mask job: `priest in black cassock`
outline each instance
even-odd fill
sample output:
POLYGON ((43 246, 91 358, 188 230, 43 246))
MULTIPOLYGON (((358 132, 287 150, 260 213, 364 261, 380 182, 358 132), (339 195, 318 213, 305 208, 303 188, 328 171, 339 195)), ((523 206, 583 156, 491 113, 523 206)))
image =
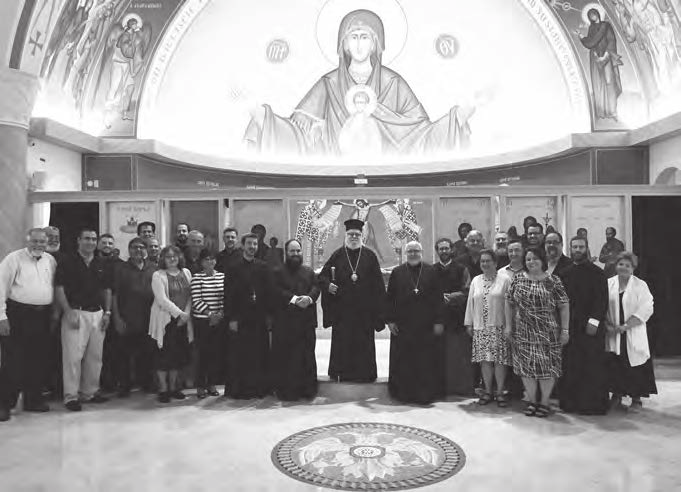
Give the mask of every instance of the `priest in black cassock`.
POLYGON ((314 397, 317 392, 317 371, 315 355, 315 332, 317 325, 317 302, 320 292, 314 271, 309 267, 302 264, 302 246, 298 240, 292 239, 285 244, 285 262, 274 271, 274 321, 272 333, 272 381, 276 395, 282 400, 295 400, 314 397))
POLYGON ((385 287, 376 254, 362 244, 362 230, 365 223, 357 219, 350 219, 344 222, 346 229, 345 244, 331 255, 319 275, 319 280, 322 291, 323 327, 333 326, 330 359, 328 372, 330 379, 337 381, 362 382, 374 382, 377 376, 375 352, 374 332, 383 330, 385 326, 382 317, 385 295, 385 287))
POLYGON ((441 364, 438 372, 442 378, 442 396, 453 395, 470 396, 474 395, 475 381, 472 359, 472 341, 463 324, 470 281, 470 277, 467 269, 451 259, 454 252, 452 240, 446 238, 442 238, 437 241, 435 246, 439 261, 433 265, 438 274, 441 287, 443 291, 444 308, 443 319, 445 330, 443 337, 442 349, 438 355, 441 364))
POLYGON ((434 267, 422 260, 423 252, 421 244, 416 241, 410 241, 406 246, 407 263, 400 265, 393 270, 388 283, 385 318, 391 332, 389 382, 389 391, 391 396, 401 401, 420 404, 429 404, 441 395, 442 379, 438 373, 441 368, 438 354, 442 348, 442 337, 444 330, 442 319, 444 304, 438 273, 434 267))
POLYGON ((570 302, 570 316, 569 341, 563 349, 562 376, 559 381, 558 394, 561 408, 566 412, 588 415, 598 415, 607 413, 609 399, 607 373, 607 361, 605 347, 605 327, 603 322, 606 316, 608 304, 608 289, 606 276, 601 269, 589 261, 588 239, 575 236, 570 243, 573 264, 564 270, 563 279, 570 302))
POLYGON ((270 348, 269 333, 273 300, 273 282, 272 275, 266 263, 255 258, 258 245, 258 236, 252 233, 242 236, 243 256, 241 260, 230 265, 225 275, 225 300, 224 305, 225 315, 229 322, 229 340, 228 373, 225 388, 225 395, 238 399, 260 398, 265 396, 270 392, 269 369, 270 348))

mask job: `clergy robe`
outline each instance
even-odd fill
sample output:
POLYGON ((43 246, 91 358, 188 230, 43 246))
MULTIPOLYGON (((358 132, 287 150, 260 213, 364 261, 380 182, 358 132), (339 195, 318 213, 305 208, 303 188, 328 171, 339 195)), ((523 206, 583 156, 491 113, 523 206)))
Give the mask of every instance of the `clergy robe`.
POLYGON ((333 252, 318 276, 322 291, 323 327, 333 326, 330 359, 328 373, 332 380, 363 382, 375 381, 377 374, 375 352, 374 331, 382 331, 385 327, 382 317, 385 295, 385 286, 376 254, 368 248, 364 247, 354 250, 349 249, 344 246, 333 252), (328 293, 328 285, 332 282, 338 286, 336 295, 328 293), (357 281, 353 283, 351 276, 356 266, 357 281), (335 273, 332 273, 331 267, 335 267, 335 273))
POLYGON ((463 395, 472 395, 474 391, 474 373, 472 360, 472 342, 463 325, 470 278, 466 269, 451 260, 446 266, 439 262, 433 265, 438 274, 441 287, 444 293, 462 292, 465 296, 459 299, 453 299, 444 305, 443 320, 445 326, 444 341, 442 349, 438 355, 441 359, 439 372, 443 379, 442 384, 443 396, 452 394, 463 395))
POLYGON ((442 337, 434 334, 434 324, 441 323, 444 304, 438 273, 432 265, 422 263, 416 267, 405 264, 398 266, 392 271, 388 285, 385 317, 387 322, 397 323, 398 335, 391 335, 390 354, 389 389, 391 396, 401 401, 426 404, 431 402, 441 395, 442 378, 438 372, 441 367, 439 353, 442 349, 442 337))
POLYGON ((564 270, 563 276, 566 289, 569 298, 570 314, 569 341, 563 350, 563 375, 559 381, 558 394, 561 408, 565 411, 586 414, 605 414, 608 408, 607 363, 605 347, 605 328, 603 324, 608 306, 608 288, 606 278, 602 270, 590 261, 579 264, 575 264, 564 270), (590 318, 597 320, 599 325, 596 335, 591 336, 586 333, 586 326, 590 318))
POLYGON ((317 302, 320 292, 314 270, 303 265, 293 270, 287 263, 279 267, 274 273, 274 324, 272 334, 272 382, 278 397, 283 400, 294 400, 313 397, 317 391, 317 370, 315 356, 315 332, 317 325, 317 302), (290 302, 294 296, 309 296, 314 302, 304 309, 290 302))
POLYGON ((249 261, 242 257, 240 261, 233 264, 225 274, 225 298, 224 307, 226 320, 239 322, 237 332, 229 331, 229 343, 228 372, 225 393, 237 399, 245 399, 265 396, 270 390, 269 371, 270 345, 268 328, 273 302, 273 287, 272 273, 264 262, 256 259, 249 261))

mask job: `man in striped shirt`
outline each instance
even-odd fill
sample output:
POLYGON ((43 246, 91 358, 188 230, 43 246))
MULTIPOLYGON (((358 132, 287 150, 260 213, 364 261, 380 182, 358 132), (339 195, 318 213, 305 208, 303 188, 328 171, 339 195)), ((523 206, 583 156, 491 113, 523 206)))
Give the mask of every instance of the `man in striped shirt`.
POLYGON ((201 399, 207 396, 219 396, 214 384, 219 383, 224 372, 221 366, 226 343, 226 329, 223 322, 224 282, 224 274, 215 270, 216 258, 212 251, 204 248, 199 255, 199 262, 202 270, 194 276, 191 283, 192 303, 192 312, 195 335, 198 347, 198 367, 196 380, 197 396, 201 399))

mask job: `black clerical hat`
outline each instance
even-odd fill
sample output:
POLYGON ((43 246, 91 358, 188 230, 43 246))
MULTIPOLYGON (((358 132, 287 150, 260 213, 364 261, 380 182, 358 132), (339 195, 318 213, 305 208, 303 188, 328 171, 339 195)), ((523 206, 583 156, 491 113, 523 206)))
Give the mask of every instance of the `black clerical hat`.
POLYGON ((344 222, 345 228, 346 226, 346 231, 353 230, 357 230, 362 231, 364 224, 364 222, 358 219, 349 219, 344 222))

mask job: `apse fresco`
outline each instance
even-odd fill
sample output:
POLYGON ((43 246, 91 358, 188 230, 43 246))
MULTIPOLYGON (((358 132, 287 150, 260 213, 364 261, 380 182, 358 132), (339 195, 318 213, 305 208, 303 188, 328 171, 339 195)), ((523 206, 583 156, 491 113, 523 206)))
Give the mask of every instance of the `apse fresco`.
POLYGON ((590 131, 588 99, 578 76, 567 81, 562 62, 574 55, 557 58, 549 37, 534 25, 538 9, 557 31, 561 29, 548 6, 523 0, 479 0, 474 2, 370 0, 260 0, 255 10, 250 0, 208 1, 191 21, 191 26, 163 64, 152 61, 151 72, 162 74, 146 86, 139 118, 139 137, 165 141, 199 153, 252 160, 263 170, 265 163, 360 165, 425 162, 476 155, 486 155, 547 142, 571 132, 590 131), (513 36, 509 35, 509 19, 513 19, 513 36))
POLYGON ((632 128, 678 111, 681 107, 681 0, 604 0, 597 2, 582 0, 565 1, 547 0, 570 33, 577 51, 580 55, 590 84, 595 129, 632 128))
POLYGON ((42 88, 34 113, 47 116, 98 135, 123 136, 134 136, 139 95, 146 75, 146 69, 154 50, 154 46, 165 26, 183 0, 144 1, 140 0, 67 0, 60 2, 44 0, 39 7, 29 32, 28 41, 30 48, 23 53, 28 63, 37 63, 33 58, 43 55, 37 68, 42 81, 42 88), (49 38, 40 43, 45 36, 45 31, 51 32, 49 38))
POLYGON ((463 0, 258 0, 256 9, 252 0, 42 0, 35 3, 24 39, 20 69, 40 75, 43 84, 33 115, 51 118, 95 135, 156 139, 179 149, 210 157, 216 167, 245 162, 239 169, 279 172, 356 174, 364 169, 384 174, 428 171, 419 164, 447 162, 450 169, 471 167, 469 158, 534 148, 573 133, 637 127, 681 110, 681 0, 463 0))
POLYGON ((384 199, 370 198, 359 195, 352 199, 321 198, 306 200, 290 200, 291 231, 294 237, 302 242, 304 263, 317 270, 321 269, 328 258, 335 250, 343 245, 345 236, 344 221, 351 218, 357 218, 365 221, 363 241, 365 245, 375 251, 382 269, 387 272, 404 261, 404 248, 410 240, 419 240, 424 248, 424 257, 431 262, 433 249, 432 212, 433 203, 431 199, 415 199, 399 197, 384 199))

